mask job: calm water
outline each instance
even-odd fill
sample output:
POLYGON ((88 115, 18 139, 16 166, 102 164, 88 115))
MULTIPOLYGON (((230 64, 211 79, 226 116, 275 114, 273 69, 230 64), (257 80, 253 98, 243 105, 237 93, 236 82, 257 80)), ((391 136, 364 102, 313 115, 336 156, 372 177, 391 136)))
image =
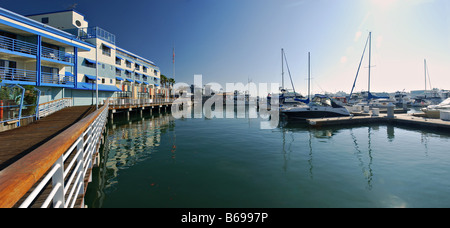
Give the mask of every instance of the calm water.
POLYGON ((93 182, 89 184, 86 203, 91 208, 103 207, 190 208, 206 207, 211 208, 249 208, 358 207, 450 207, 449 191, 450 187, 450 133, 395 126, 381 125, 356 126, 351 128, 333 128, 311 129, 300 123, 281 123, 279 127, 271 130, 260 129, 260 119, 241 118, 229 119, 173 119, 170 114, 127 120, 115 118, 115 125, 110 125, 105 146, 101 153, 103 158, 100 167, 94 170, 93 182))

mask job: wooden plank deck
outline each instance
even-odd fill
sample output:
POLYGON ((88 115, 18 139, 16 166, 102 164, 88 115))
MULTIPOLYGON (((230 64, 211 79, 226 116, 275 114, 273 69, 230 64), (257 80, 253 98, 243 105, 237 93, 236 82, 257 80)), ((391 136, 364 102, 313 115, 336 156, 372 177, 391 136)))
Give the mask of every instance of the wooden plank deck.
POLYGON ((46 142, 88 115, 95 111, 95 106, 78 106, 74 107, 69 107, 52 114, 42 119, 25 126, 2 132, 0 132, 0 171, 46 142))

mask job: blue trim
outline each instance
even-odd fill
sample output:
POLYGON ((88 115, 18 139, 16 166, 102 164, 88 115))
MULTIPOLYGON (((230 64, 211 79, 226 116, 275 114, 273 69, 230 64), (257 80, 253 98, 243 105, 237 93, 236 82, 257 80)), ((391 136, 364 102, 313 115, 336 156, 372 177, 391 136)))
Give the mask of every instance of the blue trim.
POLYGON ((159 87, 159 84, 155 84, 156 87, 159 87))
POLYGON ((74 85, 76 89, 78 82, 78 48, 76 47, 74 47, 74 85))
POLYGON ((115 48, 111 46, 107 45, 104 43, 102 43, 102 45, 108 48, 115 50, 115 48))
POLYGON ((65 76, 75 76, 70 72, 65 72, 65 76))
POLYGON ((2 83, 0 83, 1 84, 9 84, 7 85, 11 84, 24 85, 32 85, 36 86, 36 82, 20 81, 6 80, 2 80, 2 83))
POLYGON ((134 82, 134 80, 130 79, 125 79, 130 82, 134 82))
POLYGON ((149 85, 149 83, 147 82, 143 82, 145 85, 149 85))
POLYGON ((45 83, 41 83, 41 87, 47 86, 48 87, 59 87, 70 88, 74 88, 74 84, 61 84, 45 83))
POLYGON ((87 62, 95 65, 96 63, 96 61, 88 59, 89 58, 85 58, 86 63, 87 62))
POLYGON ((13 51, 4 49, 0 49, 0 53, 1 52, 9 54, 17 55, 26 57, 31 58, 36 58, 36 56, 34 55, 24 53, 20 52, 13 51))
POLYGON ((116 77, 116 80, 120 81, 124 81, 124 79, 120 77, 116 77))
MULTIPOLYGON (((63 37, 84 45, 92 47, 96 47, 95 46, 80 40, 77 40, 73 35, 43 24, 38 22, 31 19, 25 18, 26 19, 31 20, 31 23, 11 14, 5 14, 4 9, 0 7, 0 15, 5 16, 9 18, 17 21, 34 27, 63 37)), ((38 31, 24 27, 14 23, 0 19, 0 24, 3 24, 25 31, 51 39, 71 46, 80 48, 88 52, 90 49, 75 43, 68 42, 59 38, 54 37, 38 31)))
MULTIPOLYGON (((96 89, 96 87, 94 83, 78 83, 79 85, 75 88, 73 89, 80 90, 84 90, 95 91, 96 89)), ((116 92, 120 92, 122 91, 115 86, 111 85, 98 84, 98 90, 101 91, 116 92)))
POLYGON ((142 82, 138 80, 134 81, 139 84, 142 84, 142 82))
POLYGON ((37 46, 36 63, 36 85, 39 86, 41 85, 41 77, 42 79, 41 70, 41 64, 42 46, 42 38, 39 34, 37 37, 37 46))
POLYGON ((123 60, 125 59, 116 55, 116 58, 123 60))
POLYGON ((50 58, 42 57, 43 60, 52 62, 66 65, 71 66, 75 65, 74 64, 69 62, 62 61, 50 58))
POLYGON ((147 62, 156 67, 157 67, 155 63, 151 61, 137 55, 123 49, 118 47, 116 47, 116 51, 117 50, 121 51, 127 54, 142 60, 145 62, 147 62))
POLYGON ((135 74, 141 76, 143 74, 136 72, 135 73, 135 74))
MULTIPOLYGON (((94 80, 95 81, 97 77, 95 76, 85 74, 85 78, 86 77, 91 80, 94 80)), ((99 78, 99 80, 100 80, 100 79, 99 78)))
POLYGON ((130 73, 134 73, 133 72, 129 70, 124 70, 130 73))
POLYGON ((143 74, 143 77, 147 77, 148 78, 150 76, 143 74))
POLYGON ((121 71, 124 71, 124 69, 117 67, 115 68, 119 70, 121 71))

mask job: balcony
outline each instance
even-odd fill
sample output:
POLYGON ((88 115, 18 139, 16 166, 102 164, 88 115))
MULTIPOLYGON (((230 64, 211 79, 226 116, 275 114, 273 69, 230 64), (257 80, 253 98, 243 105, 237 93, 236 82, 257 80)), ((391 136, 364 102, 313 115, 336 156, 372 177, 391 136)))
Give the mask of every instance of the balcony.
MULTIPOLYGON (((14 84, 19 83, 21 84, 36 85, 37 79, 37 72, 35 71, 21 69, 13 68, 0 67, 0 79, 4 82, 14 84)), ((42 72, 41 75, 41 82, 40 80, 41 85, 58 85, 64 87, 73 87, 75 83, 75 78, 71 75, 65 75, 50 73, 42 72)))
POLYGON ((35 71, 25 70, 21 69, 13 68, 0 67, 0 77, 2 81, 21 82, 27 82, 24 84, 36 84, 36 78, 37 72, 35 71))
POLYGON ((37 45, 23 41, 2 36, 0 36, 0 48, 3 52, 12 53, 18 53, 35 56, 37 55, 37 45))
MULTIPOLYGON (((31 58, 36 58, 38 47, 39 45, 31 43, 3 36, 0 36, 0 52, 28 57, 31 58)), ((64 64, 68 63, 73 65, 74 61, 74 55, 58 50, 46 47, 41 47, 41 57, 45 60, 55 62, 61 62, 64 64)))
POLYGON ((101 28, 97 27, 89 27, 85 28, 73 29, 64 30, 74 35, 79 39, 84 40, 94 38, 98 38, 115 45, 115 41, 116 39, 115 35, 101 28))

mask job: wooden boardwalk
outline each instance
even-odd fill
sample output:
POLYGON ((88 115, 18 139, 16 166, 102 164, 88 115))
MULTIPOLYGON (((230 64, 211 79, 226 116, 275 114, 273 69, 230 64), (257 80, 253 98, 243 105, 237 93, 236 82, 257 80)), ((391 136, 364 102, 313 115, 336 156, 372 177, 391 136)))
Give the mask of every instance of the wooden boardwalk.
POLYGON ((52 114, 42 119, 25 126, 2 132, 0 132, 0 171, 13 163, 51 139, 91 113, 95 111, 95 106, 77 106, 75 107, 69 107, 52 114))

